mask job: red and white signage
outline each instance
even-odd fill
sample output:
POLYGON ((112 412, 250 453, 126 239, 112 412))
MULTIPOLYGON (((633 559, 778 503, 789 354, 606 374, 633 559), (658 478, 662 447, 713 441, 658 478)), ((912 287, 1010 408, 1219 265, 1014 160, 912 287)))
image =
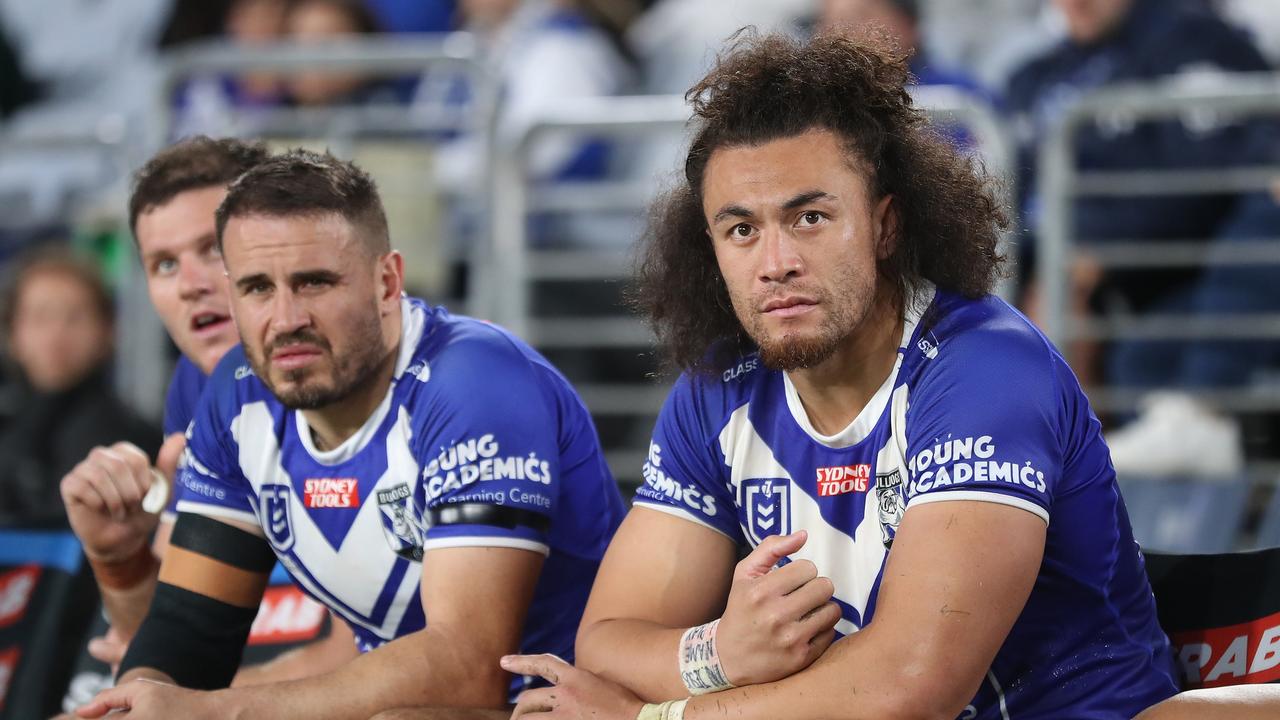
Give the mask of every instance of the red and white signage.
POLYGON ((11 647, 0 651, 0 710, 3 710, 9 687, 17 668, 20 653, 20 649, 16 647, 11 647))
POLYGON ((322 628, 328 610, 293 586, 267 587, 251 630, 248 644, 253 645, 293 643, 317 638, 322 628))
POLYGON ((359 506, 358 484, 356 478, 311 478, 304 481, 304 505, 308 508, 350 508, 359 506))
POLYGON ((829 497, 854 492, 867 492, 871 476, 871 465, 866 463, 854 465, 817 468, 816 478, 819 497, 829 497))
POLYGON ((0 574, 0 628, 12 625, 22 619, 39 579, 41 568, 36 565, 28 565, 0 574))
POLYGON ((1185 674, 1188 688, 1203 687, 1209 688, 1229 685, 1267 683, 1280 680, 1280 612, 1251 622, 1237 625, 1192 632, 1173 633, 1171 637, 1178 660, 1185 674))

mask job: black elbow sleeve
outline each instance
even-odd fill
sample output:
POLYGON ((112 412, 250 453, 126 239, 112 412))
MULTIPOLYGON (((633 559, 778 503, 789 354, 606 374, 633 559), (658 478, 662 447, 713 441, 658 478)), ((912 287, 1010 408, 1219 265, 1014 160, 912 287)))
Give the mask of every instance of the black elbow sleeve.
POLYGON ((118 671, 120 676, 132 668, 147 667, 166 673, 181 687, 208 690, 228 687, 239 667, 246 641, 258 608, 243 608, 165 583, 159 582, 148 615, 132 641, 118 671))

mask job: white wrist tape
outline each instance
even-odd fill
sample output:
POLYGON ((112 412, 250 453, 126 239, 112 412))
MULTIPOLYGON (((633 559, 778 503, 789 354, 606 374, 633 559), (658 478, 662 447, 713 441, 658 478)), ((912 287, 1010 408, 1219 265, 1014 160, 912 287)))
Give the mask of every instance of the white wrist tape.
POLYGON ((677 701, 669 701, 658 704, 645 704, 635 720, 683 720, 685 707, 689 700, 684 699, 677 701))
POLYGON ((690 628, 682 636, 679 652, 679 667, 682 680, 692 695, 698 695, 721 691, 735 687, 728 680, 719 658, 716 643, 717 630, 720 619, 708 623, 690 628))

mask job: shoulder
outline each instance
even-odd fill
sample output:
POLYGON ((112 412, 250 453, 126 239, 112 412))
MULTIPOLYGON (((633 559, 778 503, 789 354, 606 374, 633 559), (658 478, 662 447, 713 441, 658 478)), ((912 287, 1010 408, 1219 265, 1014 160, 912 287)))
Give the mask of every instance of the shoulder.
POLYGON ((212 407, 216 412, 233 414, 238 407, 248 403, 262 401, 272 403, 277 402, 263 383, 256 375, 241 345, 237 345, 225 354, 206 381, 202 402, 212 403, 212 407))
POLYGON ((914 345, 906 349, 906 362, 916 366, 917 384, 924 388, 932 380, 943 380, 948 391, 957 384, 967 393, 1006 391, 1012 384, 1053 387, 1062 366, 1062 358, 1047 339, 1026 317, 999 298, 991 294, 974 300, 940 291, 932 306, 926 312, 916 333, 914 345))
POLYGON ((1049 49, 1029 59, 1015 69, 1006 82, 1005 95, 1010 102, 1020 104, 1023 99, 1035 94, 1045 82, 1057 74, 1059 68, 1066 62, 1070 48, 1065 42, 1060 42, 1049 49))
POLYGON ((747 403, 758 394, 774 371, 765 367, 756 352, 736 358, 716 371, 688 372, 682 373, 675 382, 664 405, 663 414, 670 421, 677 421, 687 430, 697 429, 708 435, 716 435, 733 412, 747 403))
POLYGON ((1185 68, 1195 70, 1260 71, 1267 69, 1267 63, 1246 31, 1230 24, 1209 9, 1194 3, 1174 3, 1168 11, 1157 14, 1142 30, 1141 52, 1146 62, 1167 72, 1176 72, 1185 68))

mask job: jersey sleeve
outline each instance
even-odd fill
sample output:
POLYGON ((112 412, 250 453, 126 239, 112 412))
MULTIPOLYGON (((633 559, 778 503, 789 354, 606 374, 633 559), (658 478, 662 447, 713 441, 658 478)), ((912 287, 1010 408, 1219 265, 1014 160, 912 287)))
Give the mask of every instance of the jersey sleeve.
POLYGON ((425 532, 423 551, 451 547, 514 547, 547 554, 549 526, 560 508, 561 476, 557 406, 547 377, 505 336, 490 328, 491 337, 468 338, 445 349, 430 371, 433 379, 418 391, 428 397, 414 404, 413 450, 422 469, 418 503, 425 532))
MULTIPOLYGON (((1024 509, 1049 522, 1053 496, 1063 468, 1062 418, 1063 404, 1058 364, 1063 362, 1044 340, 1029 329, 1002 329, 991 332, 970 331, 943 343, 905 402, 906 461, 909 479, 906 489, 907 508, 925 503, 954 500, 974 500, 1000 503, 1024 509)), ((894 395, 895 420, 903 415, 900 406, 904 397, 894 395)))
POLYGON ((175 366, 166 395, 163 419, 163 433, 167 437, 175 433, 185 433, 194 416, 195 411, 204 383, 204 376, 190 361, 182 356, 175 366))
POLYGON ((643 483, 637 491, 633 504, 693 521, 727 536, 736 544, 746 544, 737 520, 734 499, 723 479, 723 463, 717 446, 718 438, 709 431, 695 382, 687 376, 682 376, 669 395, 659 416, 643 468, 643 483))
POLYGON ((258 526, 258 517, 250 498, 250 485, 240 469, 238 447, 232 433, 234 415, 236 372, 244 357, 235 358, 236 352, 230 352, 206 384, 197 404, 193 419, 187 433, 187 448, 178 472, 176 511, 180 513, 188 512, 218 518, 235 520, 258 526))

